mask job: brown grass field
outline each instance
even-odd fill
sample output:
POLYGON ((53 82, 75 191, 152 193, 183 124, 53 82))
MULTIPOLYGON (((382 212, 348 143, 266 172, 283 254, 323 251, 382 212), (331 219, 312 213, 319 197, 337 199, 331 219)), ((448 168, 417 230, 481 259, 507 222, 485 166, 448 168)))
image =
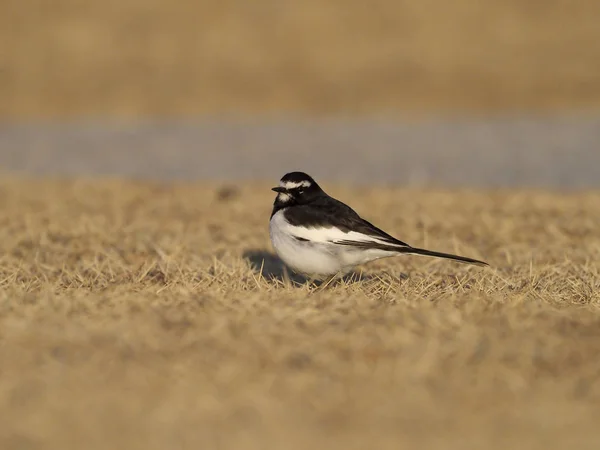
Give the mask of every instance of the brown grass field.
POLYGON ((600 3, 596 0, 490 0, 470 1, 343 0, 288 2, 268 0, 235 0, 179 2, 164 0, 107 0, 100 2, 73 0, 0 0, 0 119, 25 120, 30 118, 99 117, 179 116, 228 113, 240 114, 359 115, 367 114, 415 116, 448 112, 473 114, 510 112, 583 110, 600 108, 600 3))
POLYGON ((4 178, 0 183, 0 285, 0 447, 4 449, 169 449, 173 448, 290 449, 401 449, 596 449, 599 441, 600 387, 600 193, 559 193, 528 191, 413 190, 402 188, 328 186, 328 192, 352 203, 361 214, 411 244, 483 258, 492 265, 487 269, 416 257, 386 259, 362 267, 361 276, 321 292, 280 278, 281 268, 269 253, 268 220, 272 199, 269 185, 161 184, 115 180, 30 180, 4 178))

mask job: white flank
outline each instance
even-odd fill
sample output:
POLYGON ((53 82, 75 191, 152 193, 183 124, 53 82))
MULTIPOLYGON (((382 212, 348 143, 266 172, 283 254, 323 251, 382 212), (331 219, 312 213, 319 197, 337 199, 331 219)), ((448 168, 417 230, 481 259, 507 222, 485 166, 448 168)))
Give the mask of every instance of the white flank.
POLYGON ((317 277, 346 273, 351 270, 357 265, 377 259, 396 255, 398 253, 391 250, 371 249, 354 247, 350 245, 338 245, 341 241, 370 242, 381 244, 393 245, 382 239, 351 231, 346 233, 336 228, 306 228, 292 225, 285 219, 284 210, 279 210, 270 220, 270 235, 273 246, 280 258, 295 271, 317 277))

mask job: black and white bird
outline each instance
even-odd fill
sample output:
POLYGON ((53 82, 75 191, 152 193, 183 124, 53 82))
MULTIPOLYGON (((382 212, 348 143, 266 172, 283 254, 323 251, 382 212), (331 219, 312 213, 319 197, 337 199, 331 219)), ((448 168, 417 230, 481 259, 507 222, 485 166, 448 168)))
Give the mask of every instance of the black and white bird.
POLYGON ((317 183, 308 174, 301 172, 289 172, 281 178, 279 186, 271 189, 277 193, 270 220, 270 236, 272 244, 277 254, 287 266, 296 272, 313 279, 330 281, 349 272, 357 265, 383 258, 404 254, 415 254, 450 259, 464 263, 488 266, 485 262, 466 257, 422 249, 413 247, 395 238, 359 216, 352 208, 325 193, 317 183))

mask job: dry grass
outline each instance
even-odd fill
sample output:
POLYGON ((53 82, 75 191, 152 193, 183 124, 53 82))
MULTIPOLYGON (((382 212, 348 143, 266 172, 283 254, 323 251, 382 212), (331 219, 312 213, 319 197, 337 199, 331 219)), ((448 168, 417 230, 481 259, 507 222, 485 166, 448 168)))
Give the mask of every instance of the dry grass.
POLYGON ((363 448, 492 449, 532 449, 597 448, 600 406, 600 193, 433 191, 373 188, 365 192, 347 188, 330 188, 331 193, 352 201, 360 212, 412 244, 486 258, 494 267, 488 270, 416 257, 390 259, 364 266, 363 281, 341 285, 319 294, 265 277, 279 268, 268 256, 261 275, 244 256, 256 263, 268 248, 267 222, 272 196, 267 184, 247 187, 187 185, 169 186, 119 181, 3 180, 0 185, 0 364, 0 447, 9 449, 109 449, 225 448, 248 449, 363 448))
POLYGON ((491 0, 423 1, 377 0, 368 3, 357 0, 308 0, 293 2, 231 0, 184 2, 161 0, 107 0, 100 2, 73 0, 0 0, 0 118, 14 118, 118 115, 123 116, 209 114, 226 112, 243 113, 356 114, 436 114, 442 111, 483 112, 593 108, 600 107, 600 2, 593 0, 491 0))

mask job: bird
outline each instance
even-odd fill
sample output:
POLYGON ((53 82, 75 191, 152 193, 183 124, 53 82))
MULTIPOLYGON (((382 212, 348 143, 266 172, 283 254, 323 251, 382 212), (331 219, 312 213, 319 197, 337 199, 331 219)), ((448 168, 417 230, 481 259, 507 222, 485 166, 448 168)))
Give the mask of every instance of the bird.
POLYGON ((396 238, 377 227, 362 217, 348 205, 328 195, 311 176, 303 172, 295 171, 285 174, 280 180, 279 185, 270 189, 277 193, 273 205, 269 226, 270 240, 277 255, 285 264, 295 272, 313 280, 323 280, 323 286, 351 272, 356 266, 375 260, 404 254, 419 255, 448 259, 464 263, 482 266, 489 266, 486 262, 462 256, 414 247, 396 238))

